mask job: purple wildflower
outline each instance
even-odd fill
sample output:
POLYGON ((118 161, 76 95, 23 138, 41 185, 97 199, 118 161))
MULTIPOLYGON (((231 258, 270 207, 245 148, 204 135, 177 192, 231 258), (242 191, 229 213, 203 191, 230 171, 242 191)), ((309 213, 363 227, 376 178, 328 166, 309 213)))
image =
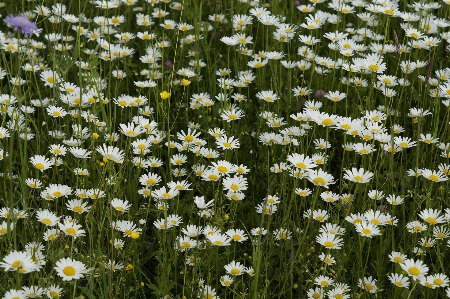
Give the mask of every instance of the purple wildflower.
POLYGON ((29 20, 27 16, 25 14, 17 16, 11 15, 10 15, 6 17, 5 23, 9 26, 14 28, 14 32, 21 28, 21 32, 25 35, 23 36, 27 37, 33 34, 38 35, 38 29, 35 23, 29 20))
POLYGON ((326 93, 326 91, 322 89, 318 89, 317 91, 316 89, 315 96, 315 97, 320 98, 324 98, 326 93))
POLYGON ((171 68, 173 67, 173 62, 169 60, 166 60, 165 65, 166 67, 171 68))

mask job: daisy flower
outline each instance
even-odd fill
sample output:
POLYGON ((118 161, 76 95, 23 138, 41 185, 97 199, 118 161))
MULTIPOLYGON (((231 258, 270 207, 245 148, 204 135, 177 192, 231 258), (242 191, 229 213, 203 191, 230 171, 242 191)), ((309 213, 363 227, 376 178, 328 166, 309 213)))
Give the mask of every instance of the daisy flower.
POLYGON ((326 254, 322 252, 319 256, 319 259, 324 262, 324 263, 328 265, 332 265, 335 264, 335 260, 330 254, 326 254))
POLYGON ((370 222, 366 222, 364 221, 360 223, 356 223, 355 226, 356 231, 362 236, 371 238, 372 236, 381 235, 380 230, 378 227, 370 222))
POLYGON ((310 158, 302 154, 293 153, 288 156, 287 159, 291 164, 297 168, 304 170, 315 168, 318 165, 310 158))
POLYGON ((69 200, 66 204, 67 209, 75 212, 79 214, 84 213, 82 212, 87 212, 90 210, 90 206, 86 205, 88 204, 84 202, 80 199, 71 199, 73 200, 69 200))
POLYGON ((62 108, 63 107, 58 107, 51 105, 49 105, 46 109, 48 113, 48 115, 53 117, 55 118, 59 117, 63 117, 67 115, 69 113, 62 108))
POLYGON ((54 269, 55 269, 59 277, 60 276, 63 280, 64 281, 70 281, 74 279, 78 280, 79 279, 89 272, 86 267, 82 262, 77 261, 70 258, 61 258, 60 260, 56 262, 56 265, 54 269))
POLYGON ((415 261, 412 259, 408 259, 400 263, 401 268, 410 276, 415 280, 420 279, 425 276, 426 276, 429 270, 428 266, 422 261, 420 260, 415 261))
POLYGON ((223 287, 224 286, 230 286, 233 282, 233 277, 232 279, 229 275, 225 275, 220 277, 220 281, 223 287))
POLYGON ((418 221, 412 221, 408 223, 407 223, 406 227, 410 233, 416 233, 425 231, 427 229, 427 225, 424 224, 418 221))
POLYGON ((426 209, 422 211, 421 211, 419 215, 418 216, 428 223, 433 225, 435 224, 439 224, 447 222, 444 216, 441 216, 441 212, 438 210, 430 209, 426 209))
POLYGON ((179 194, 179 190, 174 188, 168 189, 167 191, 165 186, 162 187, 162 188, 152 191, 152 196, 158 199, 162 200, 166 200, 171 199, 178 195, 179 194))
POLYGON ((113 244, 114 248, 119 249, 119 250, 124 248, 125 244, 126 243, 122 240, 120 239, 115 238, 117 239, 114 239, 113 244))
POLYGON ((359 279, 358 284, 358 286, 366 290, 370 293, 376 293, 378 289, 375 283, 376 283, 377 280, 372 278, 371 276, 367 277, 364 277, 364 279, 359 279))
POLYGON ((228 137, 224 135, 222 136, 216 137, 215 144, 216 142, 217 147, 218 147, 224 150, 233 149, 239 148, 240 146, 239 139, 232 136, 228 138, 228 137))
POLYGON ((245 116, 243 111, 237 108, 233 108, 229 109, 226 109, 222 111, 221 115, 220 115, 222 119, 228 122, 229 122, 240 119, 245 116))
POLYGON ((38 179, 31 178, 27 178, 25 181, 25 184, 27 184, 27 186, 33 189, 38 189, 42 187, 42 182, 38 179))
POLYGON ((290 240, 291 238, 291 232, 285 228, 280 228, 273 231, 273 235, 274 235, 276 240, 290 240))
POLYGON ((229 177, 225 177, 222 182, 224 189, 236 192, 241 192, 245 190, 247 190, 247 179, 244 177, 237 175, 239 176, 229 177))
POLYGON ((40 73, 40 77, 41 79, 44 83, 44 85, 51 87, 53 87, 54 84, 58 83, 60 79, 59 75, 55 71, 49 70, 45 70, 40 73))
POLYGON ((437 239, 442 239, 449 238, 450 236, 450 229, 445 226, 435 226, 433 229, 433 236, 437 239))
POLYGON ((210 243, 214 246, 227 246, 231 245, 231 241, 232 239, 228 237, 228 236, 224 234, 216 233, 217 234, 209 235, 211 234, 206 235, 206 237, 210 243))
POLYGON ((399 252, 391 252, 389 255, 391 262, 399 263, 399 264, 403 262, 403 261, 407 259, 407 257, 406 255, 399 252))
POLYGON ((320 275, 314 279, 314 283, 322 288, 329 287, 327 286, 332 286, 334 284, 334 280, 328 276, 320 275))
POLYGON ((415 141, 411 141, 411 138, 407 137, 402 137, 396 136, 398 137, 394 137, 394 143, 402 148, 408 148, 416 146, 416 142, 415 141))
POLYGON ((120 130, 122 133, 123 134, 129 137, 135 137, 139 135, 144 132, 145 132, 145 130, 142 126, 138 125, 136 127, 134 123, 129 123, 127 124, 119 124, 120 130))
POLYGON ((197 242, 197 241, 187 236, 178 236, 176 240, 175 247, 182 252, 186 251, 188 249, 192 248, 196 248, 198 243, 197 242))
POLYGON ((111 201, 111 206, 116 210, 123 213, 128 211, 131 206, 127 200, 122 200, 117 198, 113 198, 111 201))
POLYGON ((343 239, 339 237, 338 237, 334 234, 321 233, 320 235, 316 237, 316 242, 320 244, 328 249, 340 249, 343 244, 343 239))
POLYGON ((240 243, 246 241, 248 238, 244 231, 240 229, 229 229, 226 233, 229 237, 235 241, 240 243))
POLYGON ((421 171, 421 175, 429 180, 433 181, 434 182, 440 182, 447 181, 448 179, 447 175, 443 172, 441 170, 435 171, 427 169, 422 169, 421 171))
POLYGON ((295 191, 295 193, 301 197, 306 197, 311 194, 312 194, 312 191, 308 188, 304 189, 300 188, 296 188, 295 191))
POLYGON ((320 169, 318 170, 309 170, 308 168, 307 173, 307 179, 312 183, 317 186, 322 186, 328 189, 328 185, 333 184, 335 183, 334 178, 332 175, 327 173, 320 169))
POLYGON ((224 267, 227 272, 228 273, 234 276, 238 276, 243 274, 245 270, 245 266, 238 262, 233 261, 228 264, 224 266, 224 267))
POLYGON ((359 170, 355 168, 352 168, 352 170, 345 170, 344 179, 357 183, 365 183, 369 182, 372 178, 373 177, 373 173, 371 172, 365 172, 363 168, 360 168, 359 170))
POLYGON ((12 251, 7 255, 3 257, 3 262, 0 262, 0 267, 4 268, 4 271, 17 271, 20 273, 27 273, 39 270, 39 267, 35 264, 31 255, 25 252, 16 251, 12 251))
POLYGON ((408 277, 404 276, 401 274, 391 273, 388 277, 389 281, 398 287, 408 288, 410 283, 408 277))
POLYGON ((106 268, 107 268, 114 272, 123 269, 124 265, 121 263, 113 261, 109 259, 107 264, 105 264, 106 268))
POLYGON ((36 217, 38 220, 40 222, 46 225, 47 226, 54 226, 58 224, 59 220, 62 217, 57 216, 52 212, 46 209, 44 210, 38 210, 36 213, 36 217))
POLYGON ((103 157, 109 160, 113 161, 117 163, 123 163, 125 156, 124 152, 118 148, 113 146, 109 146, 105 144, 102 145, 104 146, 97 146, 96 151, 100 153, 103 157))

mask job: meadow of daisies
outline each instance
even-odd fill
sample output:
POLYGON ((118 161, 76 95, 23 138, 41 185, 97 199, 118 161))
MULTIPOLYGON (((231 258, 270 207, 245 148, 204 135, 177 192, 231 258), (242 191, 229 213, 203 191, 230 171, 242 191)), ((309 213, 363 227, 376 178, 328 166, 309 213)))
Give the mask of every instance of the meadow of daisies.
POLYGON ((318 0, 303 1, 196 0, 26 1, 0 2, 0 118, 0 298, 253 298, 450 298, 450 214, 448 177, 450 173, 450 1, 318 0))

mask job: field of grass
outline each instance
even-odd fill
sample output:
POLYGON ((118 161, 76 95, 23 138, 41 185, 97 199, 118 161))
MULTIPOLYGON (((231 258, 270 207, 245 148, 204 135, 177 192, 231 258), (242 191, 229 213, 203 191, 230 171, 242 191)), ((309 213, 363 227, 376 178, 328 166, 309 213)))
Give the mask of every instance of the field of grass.
POLYGON ((382 298, 450 298, 450 214, 448 178, 450 174, 450 2, 370 0, 258 0, 195 0, 27 1, 0 2, 0 299, 42 298, 202 298, 307 298, 311 299, 382 298))

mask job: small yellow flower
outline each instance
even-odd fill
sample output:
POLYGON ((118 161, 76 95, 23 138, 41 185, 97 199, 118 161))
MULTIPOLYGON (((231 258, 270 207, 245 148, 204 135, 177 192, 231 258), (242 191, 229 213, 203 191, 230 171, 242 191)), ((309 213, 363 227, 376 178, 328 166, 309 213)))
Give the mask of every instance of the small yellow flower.
POLYGON ((132 264, 128 264, 125 269, 128 270, 132 270, 134 268, 132 264))
POLYGON ((182 85, 187 86, 192 83, 190 82, 192 81, 186 80, 188 79, 183 79, 181 83, 182 83, 182 85))
POLYGON ((166 92, 168 91, 164 91, 160 93, 160 95, 162 99, 166 99, 170 97, 170 93, 166 92))
POLYGON ((136 239, 140 237, 139 233, 137 232, 133 232, 130 236, 131 238, 136 239))
POLYGON ((92 132, 92 136, 94 139, 98 139, 100 135, 99 134, 94 132, 93 134, 92 132))

